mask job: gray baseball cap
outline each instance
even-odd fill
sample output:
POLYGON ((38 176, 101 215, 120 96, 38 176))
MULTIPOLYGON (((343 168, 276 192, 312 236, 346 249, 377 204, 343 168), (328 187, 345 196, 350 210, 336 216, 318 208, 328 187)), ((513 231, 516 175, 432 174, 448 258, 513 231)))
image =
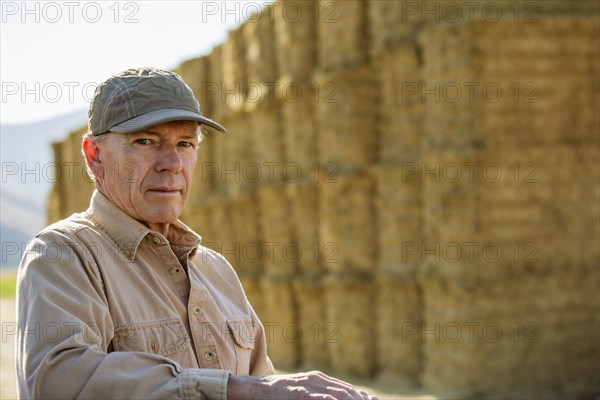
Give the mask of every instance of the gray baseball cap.
POLYGON ((88 129, 94 137, 108 132, 127 133, 136 132, 162 123, 178 120, 189 120, 204 124, 222 132, 227 132, 221 125, 202 115, 197 101, 192 91, 178 75, 172 72, 149 67, 143 67, 123 71, 109 78, 97 87, 88 112, 88 129))

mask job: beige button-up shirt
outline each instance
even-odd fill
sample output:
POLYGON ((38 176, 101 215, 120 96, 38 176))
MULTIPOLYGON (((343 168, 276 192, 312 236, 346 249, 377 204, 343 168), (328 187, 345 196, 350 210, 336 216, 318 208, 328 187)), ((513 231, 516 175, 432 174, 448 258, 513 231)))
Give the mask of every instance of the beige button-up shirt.
POLYGON ((273 373, 273 367, 267 355, 264 328, 248 302, 238 278, 231 266, 221 255, 200 245, 201 238, 182 223, 171 224, 167 237, 152 231, 117 208, 101 192, 95 191, 87 212, 75 215, 46 228, 28 244, 19 269, 17 296, 18 321, 17 348, 17 371, 19 398, 116 398, 225 399, 229 374, 268 376, 273 373))

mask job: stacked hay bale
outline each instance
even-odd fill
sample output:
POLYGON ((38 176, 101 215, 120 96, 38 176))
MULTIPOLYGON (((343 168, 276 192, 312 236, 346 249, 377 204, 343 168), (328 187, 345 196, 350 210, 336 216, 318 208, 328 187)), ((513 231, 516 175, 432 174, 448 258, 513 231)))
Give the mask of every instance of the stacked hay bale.
POLYGON ((419 335, 422 319, 422 291, 418 281, 418 276, 423 261, 411 250, 423 242, 423 204, 420 180, 408 176, 401 165, 391 164, 382 164, 373 168, 372 172, 376 179, 375 209, 377 232, 377 272, 375 276, 376 290, 376 305, 377 349, 380 378, 410 386, 418 386, 424 362, 422 351, 422 343, 419 335))
POLYGON ((419 333, 422 321, 422 292, 418 282, 418 273, 422 264, 421 259, 407 256, 407 251, 423 241, 423 219, 422 182, 419 176, 421 155, 420 150, 423 130, 424 108, 420 98, 406 95, 413 92, 421 85, 422 62, 415 38, 417 30, 425 23, 414 10, 417 2, 395 1, 370 2, 368 10, 370 42, 369 49, 373 67, 381 93, 377 116, 377 126, 379 134, 378 164, 370 170, 376 181, 375 211, 376 215, 378 260, 376 277, 377 297, 377 350, 380 378, 410 386, 418 386, 424 362, 419 333))
POLYGON ((321 262, 327 273, 324 281, 326 313, 327 321, 333 323, 337 334, 331 338, 336 340, 327 344, 332 367, 339 371, 360 376, 370 376, 376 367, 376 346, 374 305, 374 289, 373 273, 375 261, 375 252, 373 240, 375 236, 373 220, 374 212, 372 201, 373 185, 371 177, 365 174, 356 175, 340 175, 336 178, 337 182, 322 182, 319 187, 319 249, 321 262))
POLYGON ((248 45, 244 37, 243 25, 229 32, 227 41, 223 44, 222 59, 221 67, 223 80, 217 82, 223 84, 222 95, 226 107, 233 112, 242 110, 244 106, 244 89, 248 81, 247 76, 246 53, 248 45))
POLYGON ((294 294, 297 300, 297 321, 303 333, 300 339, 300 361, 304 369, 322 369, 328 367, 330 358, 328 348, 332 342, 326 339, 333 329, 333 324, 329 324, 326 311, 327 305, 325 301, 323 281, 324 272, 322 251, 323 249, 319 240, 319 217, 318 213, 319 201, 317 184, 308 180, 288 184, 286 193, 290 208, 289 220, 291 224, 293 241, 296 251, 295 258, 298 272, 293 281, 294 294))
POLYGON ((349 68, 368 62, 368 54, 367 49, 368 45, 367 10, 367 2, 360 0, 347 0, 341 1, 319 0, 314 9, 314 15, 318 30, 318 68, 323 71, 330 71, 349 68))
POLYGON ((421 253, 428 261, 421 279, 425 304, 424 324, 421 333, 425 354, 424 384, 431 389, 454 389, 459 397, 493 393, 497 395, 578 396, 597 392, 597 361, 599 356, 598 303, 592 300, 597 292, 599 248, 585 239, 599 236, 598 137, 589 133, 599 130, 597 94, 582 87, 599 87, 599 51, 597 47, 598 17, 542 16, 535 25, 505 21, 494 24, 479 22, 457 26, 446 24, 426 28, 421 42, 424 49, 424 80, 427 85, 472 82, 479 84, 471 99, 465 92, 458 100, 441 91, 439 102, 427 101, 423 163, 435 172, 425 179, 425 213, 428 253, 421 253))
POLYGON ((301 2, 290 0, 282 0, 274 13, 274 25, 277 48, 276 56, 280 75, 289 75, 295 83, 310 83, 312 73, 317 61, 317 31, 315 23, 315 10, 319 10, 317 0, 305 0, 301 2))
MULTIPOLYGON (((57 187, 55 194, 61 197, 56 200, 59 204, 52 207, 56 210, 59 210, 61 216, 55 215, 49 221, 54 222, 61 218, 65 218, 74 213, 85 211, 89 205, 91 194, 94 188, 94 184, 87 174, 86 165, 81 152, 82 135, 87 131, 87 127, 83 127, 70 133, 66 139, 59 143, 54 143, 55 161, 57 168, 57 173, 60 173, 60 179, 56 180, 55 187, 57 187)), ((107 173, 114 174, 124 178, 130 173, 134 167, 128 169, 126 165, 125 168, 121 168, 111 167, 107 173)))
POLYGON ((260 315, 267 328, 269 353, 276 366, 282 368, 293 368, 298 362, 299 333, 296 327, 296 301, 292 288, 292 280, 296 267, 295 260, 289 252, 292 241, 291 226, 289 222, 289 206, 285 193, 285 180, 282 172, 284 165, 284 149, 281 120, 281 103, 277 96, 278 69, 273 21, 274 15, 273 5, 254 16, 241 27, 245 47, 246 83, 244 93, 244 111, 248 115, 243 121, 245 129, 238 134, 245 137, 241 142, 241 166, 246 171, 243 175, 254 195, 259 239, 254 247, 258 251, 263 271, 256 283, 261 292, 263 308, 260 315))
POLYGON ((338 371, 363 376, 371 376, 377 367, 374 305, 374 274, 376 259, 373 194, 375 185, 368 169, 377 159, 377 127, 375 123, 378 95, 375 79, 368 63, 367 3, 362 1, 318 1, 317 39, 318 64, 313 77, 318 93, 315 103, 318 134, 316 138, 319 167, 318 181, 319 217, 319 243, 320 261, 326 273, 323 283, 326 318, 334 330, 327 344, 331 367, 338 371))
MULTIPOLYGON (((66 181, 62 177, 62 169, 59 176, 58 171, 55 176, 52 177, 53 183, 48 197, 46 209, 47 211, 47 223, 50 224, 62 219, 66 212, 63 210, 64 206, 63 200, 65 197, 64 193, 66 181)), ((54 164, 58 166, 63 165, 62 160, 62 142, 54 142, 52 145, 54 160, 54 164)))
POLYGON ((370 2, 368 5, 368 24, 369 44, 368 49, 370 57, 375 60, 392 49, 402 46, 415 47, 416 43, 416 35, 417 31, 424 22, 422 16, 415 11, 425 4, 421 2, 402 0, 396 1, 384 1, 370 2))
POLYGON ((318 204, 316 178, 318 172, 316 139, 317 131, 315 120, 314 86, 312 80, 312 75, 316 61, 316 28, 313 17, 317 1, 299 2, 287 0, 280 3, 274 14, 274 25, 277 50, 276 57, 279 68, 276 84, 276 100, 279 105, 283 162, 280 172, 284 187, 282 193, 288 215, 278 223, 287 225, 289 242, 286 251, 287 261, 296 269, 291 283, 296 306, 295 317, 299 334, 297 340, 297 363, 306 369, 327 368, 329 357, 323 338, 326 321, 322 282, 323 269, 318 260, 318 204))

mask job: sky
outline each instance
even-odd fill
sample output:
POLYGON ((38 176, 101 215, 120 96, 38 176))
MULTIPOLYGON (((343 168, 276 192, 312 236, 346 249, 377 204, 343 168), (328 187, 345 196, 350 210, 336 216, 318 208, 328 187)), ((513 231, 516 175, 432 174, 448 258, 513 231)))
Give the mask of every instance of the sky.
POLYGON ((1 83, 0 124, 22 124, 31 123, 87 108, 96 85, 115 73, 133 67, 150 66, 172 70, 184 60, 210 53, 212 48, 226 40, 228 31, 240 25, 245 20, 254 18, 253 14, 272 1, 42 1, 0 1, 0 79, 1 83))

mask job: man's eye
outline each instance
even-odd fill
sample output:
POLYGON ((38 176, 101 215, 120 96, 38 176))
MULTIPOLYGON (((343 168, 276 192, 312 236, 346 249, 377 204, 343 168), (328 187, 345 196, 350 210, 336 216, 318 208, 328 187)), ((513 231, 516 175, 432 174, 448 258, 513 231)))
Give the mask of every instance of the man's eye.
POLYGON ((193 144, 190 142, 182 141, 178 143, 179 146, 184 147, 193 147, 193 144))
POLYGON ((149 143, 149 140, 147 139, 136 139, 134 143, 138 144, 145 145, 149 143))

